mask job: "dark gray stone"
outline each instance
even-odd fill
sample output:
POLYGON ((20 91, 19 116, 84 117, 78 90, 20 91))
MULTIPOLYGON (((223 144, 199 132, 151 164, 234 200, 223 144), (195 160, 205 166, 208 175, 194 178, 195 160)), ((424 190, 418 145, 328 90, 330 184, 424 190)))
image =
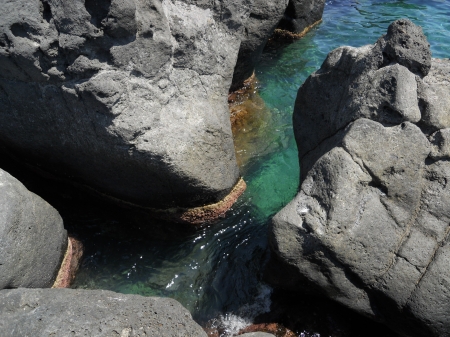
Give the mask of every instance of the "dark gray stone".
POLYGON ((263 50, 268 40, 273 34, 276 28, 284 29, 296 33, 300 32, 321 19, 324 10, 325 0, 278 0, 274 1, 260 0, 252 0, 251 2, 249 19, 245 22, 245 28, 236 66, 234 72, 231 90, 235 90, 242 86, 243 82, 251 76, 254 71, 255 67, 259 61, 263 50))
POLYGON ((392 23, 387 34, 374 45, 359 48, 341 47, 331 52, 320 69, 309 77, 299 90, 294 113, 295 129, 302 172, 302 186, 295 199, 274 217, 269 236, 273 255, 271 265, 282 265, 280 275, 270 274, 272 283, 291 290, 307 289, 324 295, 362 314, 384 323, 405 336, 450 336, 449 250, 450 216, 450 147, 448 93, 450 89, 450 60, 430 60, 428 45, 419 28, 405 19, 392 23))
POLYGON ((306 28, 321 20, 323 12, 325 5, 325 0, 290 0, 288 6, 282 19, 279 24, 279 28, 287 30, 292 32, 299 33, 303 31, 306 28))
POLYGON ((249 7, 238 0, 224 0, 211 5, 211 1, 131 0, 77 0, 73 1, 39 0, 1 1, 0 25, 0 140, 11 152, 48 171, 85 185, 105 195, 140 205, 164 208, 174 206, 197 206, 217 202, 230 192, 239 177, 230 125, 227 98, 241 38, 242 27, 249 14, 249 7))
MULTIPOLYGON (((294 110, 294 130, 301 158, 314 149, 325 140, 347 126, 350 122, 360 118, 369 118, 385 124, 398 124, 404 121, 416 123, 421 119, 421 107, 427 104, 432 109, 446 109, 433 101, 435 91, 443 90, 446 84, 437 76, 429 76, 422 79, 416 75, 417 69, 423 69, 424 74, 431 64, 431 56, 428 43, 420 28, 407 20, 397 20, 389 26, 388 33, 379 39, 376 44, 359 48, 341 47, 330 52, 320 69, 311 75, 299 89, 294 110), (410 62, 394 53, 401 53, 393 47, 402 38, 398 35, 402 28, 405 32, 403 37, 407 42, 407 51, 411 57, 410 62)), ((445 112, 439 113, 435 110, 432 115, 445 115, 445 112)), ((442 68, 433 72, 446 73, 442 68)), ((302 178, 308 172, 302 169, 302 178)))
POLYGON ((0 289, 24 287, 37 288, 51 287, 55 280, 67 247, 67 234, 63 226, 63 222, 58 212, 41 198, 28 190, 17 180, 5 171, 0 170, 0 289))
POLYGON ((198 324, 193 321, 190 313, 178 302, 169 298, 144 297, 137 295, 126 295, 104 290, 51 289, 17 289, 0 291, 0 328, 3 337, 42 336, 109 336, 127 337, 136 336, 191 337, 207 336, 198 324))
POLYGON ((267 42, 277 27, 288 4, 288 0, 278 0, 274 1, 260 0, 252 0, 251 5, 249 19, 246 21, 242 40, 239 51, 237 62, 234 71, 231 91, 240 88, 245 80, 247 80, 253 74, 255 67, 259 61, 264 48, 267 42))

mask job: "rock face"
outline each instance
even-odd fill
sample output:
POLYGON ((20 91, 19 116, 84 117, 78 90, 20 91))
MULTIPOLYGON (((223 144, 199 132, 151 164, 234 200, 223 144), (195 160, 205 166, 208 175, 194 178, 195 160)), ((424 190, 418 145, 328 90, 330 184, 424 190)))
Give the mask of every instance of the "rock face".
POLYGON ((9 288, 25 287, 36 288, 51 287, 55 280, 66 250, 68 241, 66 232, 63 227, 63 222, 57 211, 41 198, 27 190, 20 182, 3 170, 0 170, 0 289, 9 288))
POLYGON ((278 0, 274 1, 262 0, 252 0, 251 3, 249 18, 245 23, 245 27, 236 65, 234 71, 231 91, 241 87, 244 81, 248 79, 253 73, 256 65, 260 58, 264 48, 268 40, 272 35, 274 31, 277 27, 288 5, 288 0, 278 0))
POLYGON ((270 278, 274 283, 291 290, 306 289, 313 290, 365 315, 384 323, 405 336, 450 336, 450 243, 448 236, 450 229, 450 101, 450 60, 432 60, 428 43, 420 28, 407 20, 397 20, 389 26, 387 34, 379 39, 376 44, 359 48, 343 47, 331 52, 320 69, 309 77, 299 90, 294 113, 294 124, 302 172, 301 190, 294 200, 274 217, 271 229, 272 267, 277 266, 284 271, 270 278))
POLYGON ((40 0, 20 0, 12 2, 3 1, 0 25, 0 142, 15 155, 40 168, 79 183, 108 196, 141 206, 159 208, 199 206, 216 203, 227 195, 238 181, 239 175, 234 152, 227 101, 227 96, 240 43, 242 23, 248 16, 248 5, 235 0, 225 0, 212 4, 206 1, 138 0, 76 0, 72 1, 40 0))
POLYGON ((251 3, 249 19, 246 21, 243 39, 240 48, 238 58, 233 77, 232 90, 237 89, 242 86, 243 82, 251 76, 267 42, 274 32, 275 28, 281 28, 296 33, 301 32, 321 19, 324 10, 325 0, 278 0, 274 1, 260 0, 252 0, 251 3))
POLYGON ((61 336, 78 336, 85 335, 102 337, 103 336, 155 336, 168 337, 183 336, 188 337, 207 336, 199 325, 192 320, 190 313, 175 300, 167 298, 155 298, 120 294, 109 291, 95 290, 49 289, 16 289, 0 291, 0 328, 3 337, 30 336, 50 336, 54 334, 61 336))
POLYGON ((321 20, 323 11, 325 6, 325 0, 290 0, 283 17, 279 24, 279 28, 287 30, 295 33, 299 33, 303 31, 308 27, 321 20))

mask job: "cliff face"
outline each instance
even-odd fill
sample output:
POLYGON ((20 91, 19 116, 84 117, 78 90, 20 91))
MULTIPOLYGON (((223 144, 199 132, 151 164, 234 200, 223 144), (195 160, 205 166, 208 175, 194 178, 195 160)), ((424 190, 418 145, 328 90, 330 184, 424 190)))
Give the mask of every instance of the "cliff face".
POLYGON ((432 59, 428 43, 420 28, 407 20, 398 20, 390 25, 387 33, 373 45, 359 48, 341 47, 331 52, 319 70, 311 75, 299 89, 294 114, 294 125, 302 172, 302 183, 300 191, 293 201, 274 217, 270 237, 273 258, 271 266, 285 270, 272 277, 272 282, 286 288, 314 290, 362 314, 383 322, 405 336, 449 336, 450 320, 448 305, 450 294, 448 287, 450 249, 448 237, 450 218, 450 188, 447 182, 450 178, 449 150, 450 114, 449 93, 450 61, 432 59))

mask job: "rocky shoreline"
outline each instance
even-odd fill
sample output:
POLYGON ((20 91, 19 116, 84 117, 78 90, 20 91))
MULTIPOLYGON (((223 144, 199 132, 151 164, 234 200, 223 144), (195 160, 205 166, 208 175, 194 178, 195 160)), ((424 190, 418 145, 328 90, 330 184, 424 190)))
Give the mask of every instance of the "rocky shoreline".
MULTIPOLYGON (((197 1, 152 0, 147 2, 107 0, 61 2, 53 0, 16 1, 4 4, 0 20, 0 151, 6 161, 17 161, 46 178, 53 177, 55 184, 70 182, 81 191, 145 213, 149 216, 192 226, 204 226, 224 216, 246 188, 236 162, 227 98, 230 87, 238 88, 253 70, 265 44, 283 16, 290 1, 281 0, 276 2, 253 0, 244 4, 231 0, 213 4, 197 1)), ((5 171, 0 170, 1 184, 0 253, 0 329, 2 336, 83 334, 133 336, 143 335, 174 336, 204 336, 204 332, 181 305, 174 300, 117 294, 108 291, 57 289, 69 287, 74 278, 83 254, 83 244, 67 232, 58 212, 5 171)))

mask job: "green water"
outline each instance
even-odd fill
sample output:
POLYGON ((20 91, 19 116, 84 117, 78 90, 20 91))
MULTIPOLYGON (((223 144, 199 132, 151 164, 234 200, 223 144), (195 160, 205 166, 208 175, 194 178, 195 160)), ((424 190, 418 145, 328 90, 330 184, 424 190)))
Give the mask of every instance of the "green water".
POLYGON ((120 292, 173 297, 189 309, 197 320, 202 321, 228 313, 248 316, 248 308, 262 312, 270 289, 261 282, 262 267, 267 258, 267 225, 271 217, 293 198, 297 189, 299 172, 297 154, 291 123, 292 110, 298 88, 310 73, 319 68, 328 52, 341 45, 359 46, 374 42, 385 32, 389 23, 395 19, 405 17, 422 26, 430 42, 434 57, 442 58, 450 56, 450 1, 362 1, 327 1, 322 23, 301 40, 283 47, 267 49, 256 72, 261 85, 260 93, 272 113, 272 129, 270 133, 271 153, 263 155, 256 155, 242 169, 242 174, 248 185, 248 189, 227 215, 226 219, 199 232, 180 234, 173 233, 167 241, 151 235, 138 238, 118 229, 133 225, 146 225, 144 220, 125 215, 107 211, 102 215, 88 213, 72 221, 82 222, 87 230, 81 237, 86 247, 86 256, 73 287, 109 289, 120 292))

